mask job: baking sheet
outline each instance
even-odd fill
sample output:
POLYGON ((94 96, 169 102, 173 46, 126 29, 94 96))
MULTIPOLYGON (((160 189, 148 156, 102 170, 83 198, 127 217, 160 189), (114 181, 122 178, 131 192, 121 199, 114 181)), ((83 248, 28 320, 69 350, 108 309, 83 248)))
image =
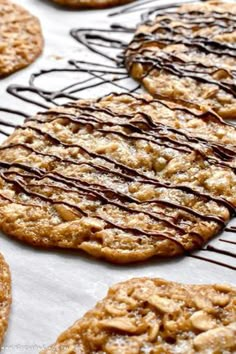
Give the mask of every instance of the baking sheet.
MULTIPOLYGON (((6 336, 2 353, 37 353, 44 347, 54 342, 59 334, 71 325, 106 294, 108 287, 114 283, 134 277, 162 277, 170 280, 189 283, 200 283, 227 282, 232 284, 236 283, 235 271, 215 264, 188 257, 162 261, 155 259, 144 263, 127 266, 118 266, 94 259, 81 252, 67 251, 53 251, 37 250, 13 240, 1 234, 0 243, 0 249, 10 266, 12 275, 13 295, 13 302, 8 332, 6 336)), ((96 61, 97 57, 73 39, 69 34, 70 28, 87 27, 98 27, 103 28, 114 22, 118 22, 118 17, 107 17, 108 13, 117 11, 117 9, 97 11, 76 11, 66 10, 53 5, 50 1, 36 0, 15 0, 41 19, 45 40, 45 47, 43 55, 30 67, 0 81, 0 106, 18 109, 28 113, 33 113, 40 109, 14 97, 5 91, 9 84, 26 85, 31 74, 42 69, 58 66, 64 67, 69 59, 87 59, 96 61)), ((81 92, 82 97, 95 97, 109 91, 110 87, 105 84, 96 89, 81 92)), ((235 266, 235 258, 223 255, 207 252, 214 260, 235 266)), ((21 123, 22 118, 8 115, 0 111, 0 117, 21 123)), ((235 254, 236 245, 225 244, 223 248, 235 254)), ((235 234, 227 232, 221 238, 235 240, 235 234)), ((66 75, 56 74, 55 80, 66 80, 66 75)), ((45 77, 46 84, 50 86, 56 82, 45 77)), ((219 237, 212 241, 210 245, 219 245, 219 237)), ((136 12, 132 15, 136 22, 140 14, 136 12)), ((200 256, 206 256, 206 252, 198 252, 200 256)), ((127 23, 131 26, 130 20, 127 14, 127 23)), ((157 2, 166 4, 167 0, 157 2)), ((0 135, 0 141, 4 137, 0 135)))

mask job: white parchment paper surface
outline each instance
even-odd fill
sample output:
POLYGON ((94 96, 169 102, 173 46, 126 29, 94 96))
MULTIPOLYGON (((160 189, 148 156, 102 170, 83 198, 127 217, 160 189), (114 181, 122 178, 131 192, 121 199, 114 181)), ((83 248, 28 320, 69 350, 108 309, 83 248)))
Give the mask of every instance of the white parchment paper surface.
MULTIPOLYGON (((145 263, 128 266, 117 266, 93 259, 80 252, 64 252, 37 250, 11 239, 0 233, 0 249, 10 266, 12 275, 13 295, 13 301, 9 326, 2 351, 2 353, 11 353, 32 354, 37 353, 44 347, 54 342, 59 334, 71 325, 105 295, 109 286, 117 282, 134 277, 162 277, 170 280, 189 283, 208 283, 221 282, 236 283, 235 271, 213 264, 189 257, 163 261, 154 260, 145 263)), ((0 81, 0 106, 9 107, 22 110, 27 112, 27 104, 9 95, 6 91, 6 87, 11 83, 26 84, 30 74, 45 67, 52 67, 59 57, 63 60, 70 58, 92 57, 91 52, 90 54, 69 35, 70 28, 99 26, 104 27, 107 21, 108 10, 94 11, 71 11, 54 6, 50 1, 36 0, 14 0, 40 18, 45 39, 45 46, 43 55, 31 66, 0 81)), ((236 261, 224 255, 216 256, 212 254, 212 258, 232 264, 236 261)), ((235 235, 226 234, 225 237, 232 239, 235 235)), ((85 96, 90 97, 89 89, 85 96)), ((210 244, 217 244, 217 239, 210 244)), ((101 96, 101 88, 97 94, 101 96)), ((228 249, 234 251, 232 245, 228 249)))

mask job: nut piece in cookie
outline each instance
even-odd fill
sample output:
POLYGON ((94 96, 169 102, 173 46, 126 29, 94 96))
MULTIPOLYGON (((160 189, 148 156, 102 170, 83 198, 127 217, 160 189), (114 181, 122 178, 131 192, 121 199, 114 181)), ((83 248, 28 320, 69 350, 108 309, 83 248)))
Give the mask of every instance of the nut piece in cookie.
POLYGON ((24 125, 15 131, 0 148, 0 229, 7 234, 35 246, 81 249, 93 256, 103 258, 115 263, 128 263, 147 259, 153 256, 170 257, 198 249, 221 230, 236 205, 235 146, 236 128, 227 124, 213 114, 195 115, 183 107, 173 108, 171 103, 154 100, 149 96, 140 96, 128 94, 114 94, 98 100, 83 100, 71 102, 63 106, 53 108, 27 120, 24 125))
POLYGON ((4 337, 4 335, 7 329, 11 302, 11 279, 10 272, 9 268, 2 255, 0 253, 0 346, 2 345, 4 337))
POLYGON ((217 1, 210 1, 202 3, 185 4, 174 9, 167 6, 164 10, 157 11, 157 15, 155 19, 139 26, 133 39, 129 45, 125 55, 126 67, 133 77, 141 81, 148 91, 155 96, 164 96, 189 102, 198 103, 203 111, 212 109, 225 119, 236 119, 236 91, 235 87, 236 71, 236 4, 217 1))
POLYGON ((218 285, 187 285, 170 282, 160 279, 136 278, 113 286, 109 291, 107 297, 97 304, 95 308, 86 314, 58 338, 56 343, 40 354, 88 353, 127 354, 158 353, 204 354, 235 353, 236 347, 236 289, 230 286, 218 285), (199 306, 202 297, 208 305, 199 306), (226 302, 221 303, 223 297, 226 302))
POLYGON ((0 78, 15 72, 31 64, 41 54, 43 46, 43 39, 39 20, 22 7, 7 0, 0 0, 0 78))
POLYGON ((59 4, 62 5, 74 8, 97 8, 97 9, 101 8, 105 8, 115 6, 117 6, 129 3, 136 0, 53 0, 54 2, 59 4))

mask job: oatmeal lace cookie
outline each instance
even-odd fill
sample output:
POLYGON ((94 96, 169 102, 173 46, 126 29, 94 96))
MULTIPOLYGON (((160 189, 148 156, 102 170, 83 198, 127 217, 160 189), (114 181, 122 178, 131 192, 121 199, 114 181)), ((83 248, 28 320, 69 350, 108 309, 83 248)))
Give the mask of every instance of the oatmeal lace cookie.
POLYGON ((47 349, 40 354, 92 353, 127 354, 168 354, 192 354, 196 353, 207 354, 235 353, 236 347, 236 289, 228 285, 221 284, 209 285, 186 285, 167 281, 160 279, 136 278, 116 285, 110 288, 107 297, 97 304, 95 308, 88 312, 78 321, 58 338, 56 343, 47 349))
POLYGON ((0 229, 11 236, 36 246, 81 249, 96 257, 101 257, 115 263, 125 263, 143 260, 155 256, 173 256, 201 248, 203 244, 218 233, 229 219, 236 206, 235 145, 236 128, 224 122, 216 115, 209 113, 195 115, 185 108, 145 96, 126 94, 113 94, 97 100, 86 100, 74 101, 27 119, 24 125, 16 130, 0 148, 0 229))
POLYGON ((236 4, 217 1, 211 1, 202 3, 185 4, 174 9, 167 8, 158 11, 154 21, 149 21, 139 26, 135 35, 128 47, 125 54, 126 67, 133 77, 139 80, 152 95, 160 95, 189 102, 196 102, 205 110, 212 109, 225 119, 236 119, 236 91, 235 87, 236 73, 236 4))
POLYGON ((134 0, 52 0, 55 2, 62 5, 77 8, 104 8, 108 7, 117 6, 132 2, 132 1, 136 1, 134 0))
POLYGON ((41 54, 43 46, 43 39, 39 20, 22 7, 7 0, 0 0, 0 78, 10 74, 27 66, 33 62, 41 54))
POLYGON ((0 253, 0 346, 2 345, 4 337, 4 335, 7 329, 8 324, 8 320, 11 302, 11 278, 9 268, 2 255, 0 253))

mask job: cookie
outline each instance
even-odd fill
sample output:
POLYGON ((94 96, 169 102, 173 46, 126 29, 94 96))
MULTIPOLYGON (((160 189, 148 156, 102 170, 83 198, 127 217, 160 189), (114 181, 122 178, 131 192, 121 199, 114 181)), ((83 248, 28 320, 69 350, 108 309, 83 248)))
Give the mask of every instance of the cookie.
POLYGON ((74 101, 62 106, 53 108, 27 120, 0 148, 0 229, 11 236, 36 246, 81 249, 96 257, 101 257, 116 263, 125 263, 147 259, 153 256, 173 256, 201 248, 204 243, 219 232, 230 217, 236 206, 235 145, 236 128, 223 122, 213 114, 194 115, 185 108, 173 108, 170 103, 164 103, 149 96, 139 96, 128 94, 113 94, 98 100, 84 100, 74 101))
POLYGON ((236 333, 236 289, 228 285, 221 284, 209 285, 191 285, 175 283, 160 279, 136 278, 116 285, 110 288, 107 297, 97 304, 95 308, 88 312, 71 327, 60 336, 55 344, 40 353, 42 354, 83 353, 135 354, 150 353, 175 353, 188 354, 199 353, 203 354, 212 353, 235 353, 236 347, 235 337, 236 333))
POLYGON ((216 1, 183 5, 174 10, 167 8, 159 11, 154 21, 150 21, 140 26, 125 53, 125 61, 127 69, 134 78, 141 81, 147 90, 154 96, 165 96, 171 98, 180 99, 186 102, 197 102, 205 110, 212 109, 225 119, 236 119, 236 92, 235 88, 236 70, 236 4, 216 1))
POLYGON ((0 0, 0 25, 1 29, 0 34, 0 77, 3 77, 19 70, 31 64, 41 54, 43 46, 43 39, 39 20, 22 7, 7 0, 0 0))
POLYGON ((52 0, 55 2, 61 5, 67 6, 75 8, 105 8, 109 7, 122 5, 133 1, 135 0, 52 0))
POLYGON ((2 255, 0 253, 0 306, 0 346, 2 345, 4 337, 4 335, 7 329, 8 324, 8 320, 11 302, 11 278, 9 268, 2 255))

